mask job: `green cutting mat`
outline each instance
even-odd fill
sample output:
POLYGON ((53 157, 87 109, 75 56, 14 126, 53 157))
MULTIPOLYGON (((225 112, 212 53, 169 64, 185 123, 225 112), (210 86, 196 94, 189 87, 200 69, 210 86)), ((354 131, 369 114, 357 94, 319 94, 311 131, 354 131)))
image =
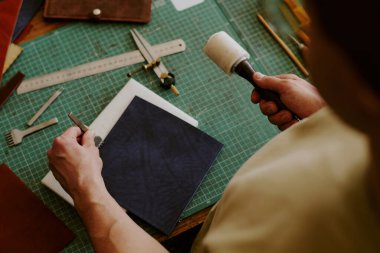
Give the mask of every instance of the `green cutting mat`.
MULTIPOLYGON (((293 73, 302 76, 302 74, 279 45, 263 27, 257 18, 256 14, 260 13, 265 16, 265 12, 262 8, 261 1, 254 0, 254 1, 243 0, 243 1, 218 0, 216 1, 234 29, 237 33, 248 50, 251 54, 252 59, 250 60, 255 64, 260 62, 261 66, 257 68, 267 74, 273 74, 293 73)), ((291 42, 289 38, 283 36, 283 39, 296 56, 301 57, 293 42, 291 42)), ((272 1, 274 5, 277 1, 272 1)), ((271 21, 267 18, 268 21, 271 21)))
MULTIPOLYGON (((202 4, 178 13, 169 0, 155 0, 152 5, 152 22, 147 25, 108 23, 76 23, 24 44, 24 52, 3 79, 7 80, 18 70, 25 73, 27 78, 33 77, 137 49, 128 31, 132 28, 137 28, 144 37, 152 44, 160 43, 179 38, 183 38, 187 45, 185 53, 164 57, 163 62, 176 76, 181 96, 177 97, 159 87, 157 78, 153 73, 148 72, 135 76, 137 80, 198 120, 201 129, 225 144, 223 150, 191 202, 183 213, 182 219, 216 202, 232 176, 245 161, 278 132, 261 114, 258 107, 250 103, 251 84, 236 76, 228 77, 203 55, 202 49, 209 36, 218 31, 225 30, 247 46, 252 55, 252 60, 256 68, 266 73, 297 72, 294 66, 268 34, 256 20, 257 0, 223 1, 206 0, 202 4)), ((76 240, 67 247, 64 252, 92 252, 91 246, 83 225, 72 207, 42 185, 40 181, 48 171, 48 167, 46 153, 54 138, 59 135, 72 124, 66 115, 71 111, 78 115, 85 123, 90 124, 128 80, 126 73, 138 67, 136 65, 70 82, 59 86, 65 88, 64 92, 35 124, 58 116, 59 124, 25 138, 21 145, 11 148, 7 147, 4 139, 0 139, 0 161, 8 164, 13 170, 51 210, 71 228, 77 236, 76 240)), ((58 87, 56 86, 30 93, 12 96, 0 112, 0 133, 4 134, 14 128, 22 129, 26 127, 26 123, 36 111, 58 87)))

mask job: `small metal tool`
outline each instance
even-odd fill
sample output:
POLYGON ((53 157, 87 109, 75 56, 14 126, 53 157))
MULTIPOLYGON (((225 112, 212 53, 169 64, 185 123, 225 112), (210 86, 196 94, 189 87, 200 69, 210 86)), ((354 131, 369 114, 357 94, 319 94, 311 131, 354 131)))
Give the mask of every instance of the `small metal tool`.
POLYGON ((305 59, 306 56, 307 58, 308 48, 306 45, 299 41, 293 36, 289 34, 288 33, 289 38, 295 43, 305 59))
POLYGON ((153 68, 158 66, 161 62, 160 58, 159 58, 154 61, 147 64, 145 64, 140 68, 139 69, 128 73, 127 76, 130 77, 131 77, 136 74, 144 70, 148 70, 153 69, 153 68))
MULTIPOLYGON (((71 112, 68 115, 68 116, 72 121, 75 125, 79 127, 83 133, 87 132, 89 129, 90 128, 81 121, 71 112)), ((100 147, 102 143, 102 138, 99 136, 95 136, 94 139, 95 145, 96 147, 100 147)))
MULTIPOLYGON (((152 66, 154 71, 159 78, 160 80, 160 85, 165 89, 170 89, 177 97, 179 94, 179 92, 175 86, 175 78, 174 74, 170 73, 162 62, 161 60, 158 65, 154 66, 152 66)), ((148 65, 158 61, 159 57, 157 57, 152 47, 143 37, 136 29, 132 29, 131 32, 133 38, 137 46, 141 53, 148 63, 148 65)))
POLYGON ((28 135, 36 132, 43 129, 55 124, 58 123, 58 119, 56 118, 54 118, 50 120, 42 123, 38 125, 31 127, 25 130, 14 129, 10 132, 6 134, 6 140, 9 147, 14 146, 21 143, 24 137, 28 135))
POLYGON ((54 101, 63 91, 63 89, 61 89, 56 91, 55 91, 51 97, 47 100, 35 114, 27 123, 28 126, 32 126, 33 124, 42 114, 54 101))

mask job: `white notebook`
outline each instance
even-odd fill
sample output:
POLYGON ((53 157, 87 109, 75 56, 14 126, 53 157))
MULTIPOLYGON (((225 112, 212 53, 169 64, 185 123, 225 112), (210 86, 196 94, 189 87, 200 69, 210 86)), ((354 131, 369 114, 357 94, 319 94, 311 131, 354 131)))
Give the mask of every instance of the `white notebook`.
MULTIPOLYGON (((104 140, 113 127, 135 96, 137 96, 165 110, 195 127, 198 127, 198 122, 193 118, 170 103, 132 78, 121 90, 97 117, 90 126, 93 131, 104 140)), ((74 205, 72 198, 65 191, 55 179, 51 171, 42 179, 42 183, 65 200, 72 205, 74 205)))

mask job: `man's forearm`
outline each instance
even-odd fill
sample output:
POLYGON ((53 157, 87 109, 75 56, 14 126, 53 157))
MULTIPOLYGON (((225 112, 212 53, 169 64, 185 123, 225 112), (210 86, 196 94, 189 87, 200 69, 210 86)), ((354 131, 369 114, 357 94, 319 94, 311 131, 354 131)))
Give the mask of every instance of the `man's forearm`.
POLYGON ((159 243, 137 225, 125 212, 109 194, 105 188, 106 187, 101 186, 83 195, 79 198, 74 198, 75 205, 78 212, 85 224, 96 252, 168 252, 159 243))

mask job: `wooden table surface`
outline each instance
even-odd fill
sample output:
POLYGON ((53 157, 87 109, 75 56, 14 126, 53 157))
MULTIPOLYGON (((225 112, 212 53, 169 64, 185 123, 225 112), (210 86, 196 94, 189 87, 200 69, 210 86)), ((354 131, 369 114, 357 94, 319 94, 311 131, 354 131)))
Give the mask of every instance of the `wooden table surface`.
MULTIPOLYGON (((72 21, 68 22, 60 20, 44 19, 42 9, 35 16, 25 31, 20 37, 22 37, 16 42, 20 43, 28 41, 45 34, 67 24, 71 22, 76 22, 72 21)), ((160 233, 158 233, 151 235, 159 241, 163 242, 170 238, 174 237, 202 223, 203 223, 209 212, 211 208, 211 206, 185 219, 178 223, 171 235, 167 236, 160 233)))

